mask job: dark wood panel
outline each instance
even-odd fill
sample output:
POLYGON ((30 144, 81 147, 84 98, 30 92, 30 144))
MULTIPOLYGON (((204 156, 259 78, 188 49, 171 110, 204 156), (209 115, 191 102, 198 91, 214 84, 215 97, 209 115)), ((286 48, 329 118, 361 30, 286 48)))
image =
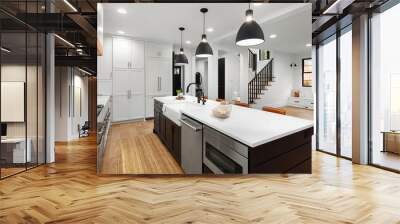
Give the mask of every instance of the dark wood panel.
MULTIPOLYGON (((308 143, 294 149, 271 160, 267 160, 262 164, 257 165, 259 166, 249 166, 249 173, 286 173, 297 167, 298 165, 307 160, 311 159, 311 141, 308 143)), ((304 172, 311 170, 311 163, 309 167, 303 168, 304 172)), ((297 172, 298 173, 300 172, 300 168, 297 172)))
POLYGON ((287 153, 292 150, 311 141, 311 139, 313 132, 313 128, 310 128, 293 134, 262 145, 254 148, 249 149, 249 167, 255 167, 283 154, 287 153))

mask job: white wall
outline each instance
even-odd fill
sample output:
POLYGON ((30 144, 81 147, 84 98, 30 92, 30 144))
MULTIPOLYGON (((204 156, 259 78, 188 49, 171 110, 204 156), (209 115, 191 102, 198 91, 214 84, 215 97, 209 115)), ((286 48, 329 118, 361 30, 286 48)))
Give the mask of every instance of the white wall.
POLYGON ((234 98, 234 94, 232 93, 237 92, 239 95, 240 89, 240 57, 238 53, 234 52, 235 53, 229 53, 224 55, 225 61, 225 99, 229 100, 233 100, 234 98))
POLYGON ((55 71, 56 75, 55 86, 55 141, 67 141, 79 138, 78 125, 83 125, 88 119, 88 79, 86 76, 82 76, 82 73, 76 69, 69 67, 56 67, 55 71), (80 114, 78 108, 74 107, 74 93, 75 95, 78 87, 81 92, 81 106, 82 114, 80 114))
POLYGON ((313 93, 313 88, 311 87, 303 87, 302 84, 302 59, 307 58, 311 58, 311 51, 310 54, 306 54, 296 55, 293 56, 293 61, 297 66, 297 67, 293 69, 293 89, 295 90, 299 90, 300 92, 300 96, 302 97, 309 98, 313 99, 314 94, 313 93))
POLYGON ((208 58, 208 85, 207 90, 208 88, 208 94, 207 94, 209 99, 213 99, 214 100, 218 98, 218 60, 219 58, 218 49, 217 47, 210 44, 213 50, 213 56, 209 57, 208 58))
POLYGON ((293 61, 293 55, 276 51, 271 52, 271 56, 273 59, 273 76, 275 76, 275 82, 271 82, 272 86, 268 86, 266 91, 264 91, 264 95, 261 95, 261 99, 257 100, 255 106, 253 107, 261 109, 264 106, 281 107, 287 105, 288 99, 291 95, 294 84, 293 74, 294 72, 290 65, 293 61))

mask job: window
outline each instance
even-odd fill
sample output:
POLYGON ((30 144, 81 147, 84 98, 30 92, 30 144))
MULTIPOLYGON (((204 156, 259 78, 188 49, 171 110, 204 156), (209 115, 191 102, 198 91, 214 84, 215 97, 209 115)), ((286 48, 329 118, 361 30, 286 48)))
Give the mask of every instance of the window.
POLYGON ((310 58, 304 58, 306 59, 302 59, 302 86, 305 87, 311 87, 312 85, 312 59, 310 58))

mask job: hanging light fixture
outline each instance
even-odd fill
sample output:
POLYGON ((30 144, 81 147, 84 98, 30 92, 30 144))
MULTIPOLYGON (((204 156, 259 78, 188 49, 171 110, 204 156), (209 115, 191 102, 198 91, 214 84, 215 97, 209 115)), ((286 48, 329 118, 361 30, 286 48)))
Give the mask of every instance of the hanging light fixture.
POLYGON ((195 53, 196 57, 209 57, 213 55, 213 53, 212 49, 207 40, 207 38, 205 32, 205 13, 209 12, 207 8, 202 8, 201 7, 200 12, 203 13, 203 30, 202 39, 197 48, 195 53))
POLYGON ((184 51, 182 45, 182 39, 183 31, 186 29, 183 27, 179 27, 180 32, 181 31, 180 48, 180 52, 177 54, 175 54, 175 64, 177 65, 181 65, 188 64, 188 60, 185 54, 184 55, 184 51))
POLYGON ((258 45, 264 42, 264 34, 261 28, 258 23, 254 20, 253 15, 253 11, 250 7, 250 3, 249 2, 249 7, 246 11, 246 20, 240 27, 236 37, 236 45, 241 46, 251 46, 258 45))

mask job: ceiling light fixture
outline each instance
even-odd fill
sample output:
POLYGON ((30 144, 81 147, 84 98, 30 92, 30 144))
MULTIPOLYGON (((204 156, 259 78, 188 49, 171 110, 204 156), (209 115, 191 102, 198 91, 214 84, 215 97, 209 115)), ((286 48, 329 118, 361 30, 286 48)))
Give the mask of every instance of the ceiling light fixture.
POLYGON ((184 43, 189 44, 193 43, 192 42, 188 40, 184 43))
POLYGON ((209 12, 207 8, 202 8, 201 7, 200 12, 203 13, 203 33, 201 39, 202 39, 198 46, 197 46, 195 55, 197 56, 195 57, 209 57, 213 55, 213 53, 212 49, 207 40, 207 38, 205 32, 205 13, 209 12))
POLYGON ((306 47, 311 47, 313 45, 309 43, 308 44, 307 42, 306 47))
POLYGON ((1 47, 1 49, 0 47, 1 51, 3 51, 7 53, 10 53, 12 51, 4 47, 1 47))
POLYGON ((275 34, 271 34, 269 37, 272 39, 276 38, 278 36, 275 34))
POLYGON ((64 0, 64 3, 68 5, 74 12, 78 12, 78 11, 68 0, 64 0))
POLYGON ((182 39, 183 31, 186 29, 183 27, 179 27, 180 32, 181 30, 180 48, 180 52, 177 54, 175 54, 175 64, 177 65, 181 65, 188 64, 188 60, 185 54, 184 55, 184 50, 182 46, 182 39))
POLYGON ((125 34, 125 32, 120 30, 116 32, 121 35, 125 34))
POLYGON ((54 34, 55 38, 56 37, 63 42, 69 46, 73 48, 75 48, 75 45, 65 39, 57 34, 54 34))
POLYGON ((207 28, 207 32, 213 32, 215 30, 211 27, 209 28, 207 28))
POLYGON ((127 14, 127 11, 125 9, 121 8, 120 7, 117 11, 118 13, 123 14, 127 14))
POLYGON ((253 3, 254 6, 261 6, 263 4, 261 3, 253 3))
POLYGON ((236 37, 236 45, 241 46, 253 46, 258 45, 264 42, 264 35, 263 31, 257 22, 254 20, 253 15, 253 11, 250 7, 250 3, 249 2, 249 7, 246 11, 246 20, 240 27, 236 37))

